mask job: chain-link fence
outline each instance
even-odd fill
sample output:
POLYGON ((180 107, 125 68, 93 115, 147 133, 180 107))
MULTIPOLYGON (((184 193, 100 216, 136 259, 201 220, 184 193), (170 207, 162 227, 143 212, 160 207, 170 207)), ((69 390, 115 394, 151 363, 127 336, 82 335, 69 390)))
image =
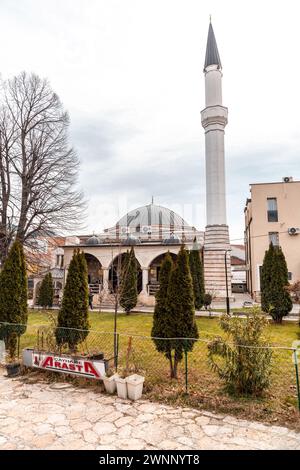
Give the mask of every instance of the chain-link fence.
MULTIPOLYGON (((188 396, 188 404, 209 406, 219 410, 242 411, 245 415, 248 410, 259 410, 259 416, 264 413, 280 413, 300 409, 300 400, 298 358, 299 349, 274 346, 259 348, 234 345, 245 362, 249 361, 250 367, 246 372, 250 376, 256 367, 256 351, 268 350, 268 368, 266 384, 262 393, 258 396, 240 396, 229 394, 226 381, 211 365, 209 358, 209 349, 213 338, 210 334, 201 333, 201 337, 194 340, 182 338, 165 339, 118 333, 76 329, 30 324, 18 338, 16 356, 21 357, 23 348, 31 348, 36 350, 58 354, 95 355, 101 352, 111 368, 130 373, 135 372, 145 376, 145 392, 150 397, 171 402, 175 402, 188 396), (174 353, 177 359, 174 365, 174 353), (172 350, 172 361, 169 357, 172 350)), ((11 331, 11 325, 2 323, 0 327, 0 338, 4 345, 11 331)), ((216 362, 219 369, 225 369, 232 358, 228 352, 216 362)), ((241 363, 239 371, 236 367, 235 374, 246 374, 241 363)), ((6 355, 2 354, 3 361, 6 355)))

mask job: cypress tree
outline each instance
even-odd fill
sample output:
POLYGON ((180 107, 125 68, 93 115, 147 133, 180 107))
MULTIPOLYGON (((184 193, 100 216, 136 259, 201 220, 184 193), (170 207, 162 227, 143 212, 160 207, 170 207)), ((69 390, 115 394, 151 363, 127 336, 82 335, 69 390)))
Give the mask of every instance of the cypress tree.
MULTIPOLYGON (((169 338, 198 338, 198 331, 195 319, 195 313, 193 289, 193 285, 189 267, 188 254, 183 245, 179 252, 176 263, 171 273, 167 296, 167 309, 166 332, 169 338)), ((171 377, 177 378, 177 369, 178 363, 182 360, 184 349, 191 351, 193 348, 194 341, 190 340, 183 340, 179 339, 170 341, 170 363, 171 377)))
POLYGON ((138 294, 137 289, 137 263, 133 247, 132 246, 128 255, 127 255, 123 264, 122 271, 121 287, 120 300, 120 304, 124 309, 127 315, 129 314, 132 309, 136 306, 138 294))
POLYGON ((192 249, 189 254, 189 262, 190 270, 192 278, 193 285, 194 301, 195 309, 200 310, 204 303, 205 288, 204 287, 204 276, 202 262, 200 257, 200 253, 199 249, 192 249))
POLYGON ((290 312, 292 308, 292 300, 287 288, 289 283, 288 280, 288 271, 285 257, 280 247, 275 247, 271 244, 269 249, 265 255, 262 271, 261 282, 262 310, 272 315, 273 320, 277 323, 282 323, 282 318, 290 312))
POLYGON ((25 333, 28 318, 27 301, 27 278, 25 258, 22 244, 17 239, 12 246, 7 257, 0 275, 0 321, 8 323, 10 325, 0 325, 0 338, 4 340, 11 359, 15 357, 17 347, 18 337, 25 333))
POLYGON ((271 280, 272 274, 271 276, 273 262, 275 251, 273 244, 271 243, 268 250, 266 251, 261 269, 260 290, 261 288, 261 307, 264 312, 268 312, 270 304, 270 290, 271 280))
POLYGON ((168 324, 167 320, 168 314, 168 297, 167 297, 170 279, 171 272, 173 268, 173 261, 168 251, 162 262, 159 277, 159 289, 156 295, 156 300, 153 318, 153 324, 151 334, 154 343, 156 347, 157 351, 165 353, 165 355, 170 361, 171 355, 170 342, 167 340, 161 340, 157 338, 168 338, 168 324))
POLYGON ((38 305, 39 305, 44 308, 51 308, 53 305, 53 297, 54 293, 53 286, 53 281, 51 273, 50 272, 46 274, 46 275, 42 281, 39 292, 38 301, 38 305))
POLYGON ((87 264, 84 254, 79 249, 74 251, 72 259, 70 263, 66 282, 63 293, 62 306, 58 315, 58 322, 56 332, 56 340, 59 347, 66 343, 70 350, 76 351, 77 345, 87 337, 89 325, 88 316, 88 283, 87 264))

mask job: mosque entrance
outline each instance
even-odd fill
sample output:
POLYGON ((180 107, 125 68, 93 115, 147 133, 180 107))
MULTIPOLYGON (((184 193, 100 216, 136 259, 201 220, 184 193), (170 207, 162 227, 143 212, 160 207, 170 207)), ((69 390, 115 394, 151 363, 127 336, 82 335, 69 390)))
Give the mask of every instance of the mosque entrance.
MULTIPOLYGON (((165 253, 158 256, 151 262, 149 270, 149 283, 148 287, 149 295, 155 295, 159 288, 159 277, 161 266, 162 263, 167 253, 165 253)), ((177 255, 173 253, 169 253, 174 262, 176 262, 177 256, 177 255)))
POLYGON ((85 258, 87 263, 88 271, 88 281, 90 292, 93 294, 99 294, 103 284, 103 276, 102 267, 100 261, 94 256, 88 253, 85 253, 85 258))
MULTIPOLYGON (((123 254, 118 255, 113 261, 109 270, 109 288, 111 293, 117 292, 116 291, 118 286, 118 282, 120 279, 122 267, 122 263, 124 263, 124 260, 126 253, 121 253, 123 254)), ((139 263, 136 259, 137 265, 137 269, 138 273, 137 280, 137 287, 138 295, 142 290, 142 271, 139 263)))

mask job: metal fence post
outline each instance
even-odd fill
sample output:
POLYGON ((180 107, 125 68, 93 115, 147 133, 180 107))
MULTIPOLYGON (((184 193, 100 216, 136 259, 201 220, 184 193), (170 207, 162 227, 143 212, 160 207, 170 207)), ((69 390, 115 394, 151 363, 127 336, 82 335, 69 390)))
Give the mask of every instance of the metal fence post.
POLYGON ((118 363, 119 345, 119 333, 114 333, 114 366, 116 371, 118 367, 118 363))
POLYGON ((295 348, 293 353, 294 355, 295 372, 296 374, 296 383, 297 389, 298 407, 299 412, 300 410, 300 388, 299 375, 298 360, 298 356, 297 351, 295 348))
POLYGON ((185 393, 188 394, 188 355, 187 340, 185 339, 184 338, 183 343, 185 358, 185 393))

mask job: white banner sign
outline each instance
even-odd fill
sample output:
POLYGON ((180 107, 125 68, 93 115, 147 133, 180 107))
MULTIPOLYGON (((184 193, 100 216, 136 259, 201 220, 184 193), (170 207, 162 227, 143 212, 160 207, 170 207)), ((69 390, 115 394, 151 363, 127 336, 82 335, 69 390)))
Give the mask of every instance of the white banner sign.
POLYGON ((105 362, 101 360, 94 360, 82 358, 77 358, 69 356, 59 356, 48 353, 41 353, 33 351, 32 354, 32 367, 34 367, 52 371, 66 373, 86 377, 86 378, 101 379, 105 374, 105 362))

